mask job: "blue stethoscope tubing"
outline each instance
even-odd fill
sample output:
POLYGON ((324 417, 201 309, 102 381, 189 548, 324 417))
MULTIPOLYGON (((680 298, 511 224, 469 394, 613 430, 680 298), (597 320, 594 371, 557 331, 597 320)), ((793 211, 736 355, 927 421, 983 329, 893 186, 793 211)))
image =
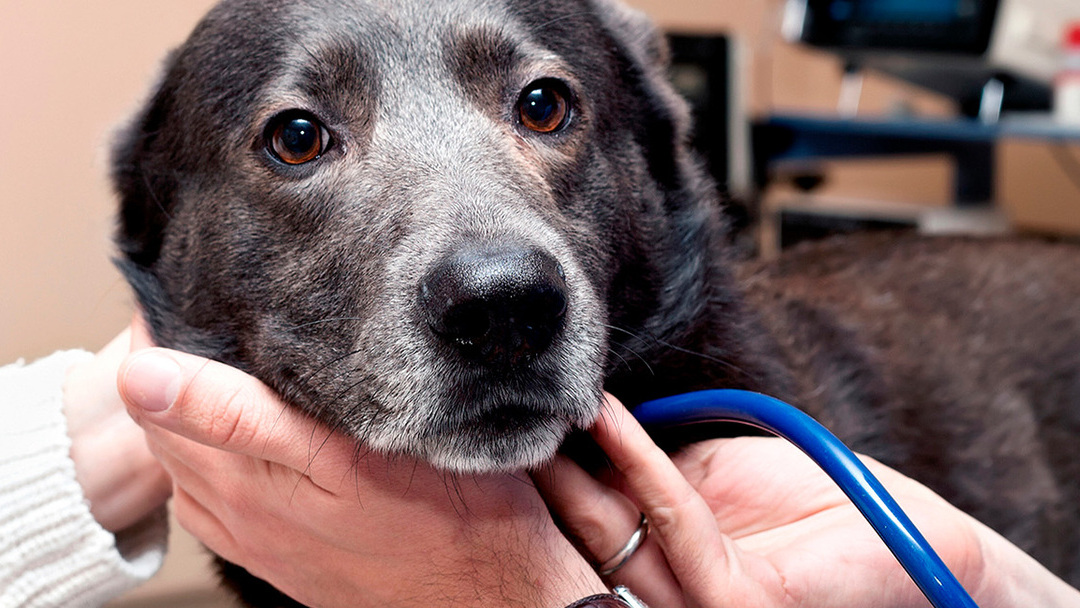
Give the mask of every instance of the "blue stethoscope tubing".
POLYGON ((805 413, 782 401, 759 393, 730 389, 717 389, 690 393, 648 401, 634 408, 633 414, 645 427, 662 428, 704 422, 738 422, 759 428, 787 440, 802 450, 835 481, 868 521, 926 597, 935 608, 977 608, 976 604, 898 504, 854 453, 822 425, 805 413))

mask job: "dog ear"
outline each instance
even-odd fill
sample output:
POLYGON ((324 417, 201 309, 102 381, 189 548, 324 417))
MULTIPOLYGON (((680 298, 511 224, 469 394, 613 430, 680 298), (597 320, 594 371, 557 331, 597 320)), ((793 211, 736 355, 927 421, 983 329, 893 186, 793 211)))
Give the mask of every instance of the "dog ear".
POLYGON ((645 154, 652 175, 669 191, 678 191, 687 186, 696 187, 700 171, 688 151, 691 122, 689 106, 673 87, 669 79, 670 57, 667 39, 645 13, 629 7, 618 0, 591 0, 596 14, 618 47, 616 51, 623 61, 620 67, 622 80, 632 88, 631 93, 641 112, 636 138, 645 154))
POLYGON ((646 13, 628 6, 620 0, 593 0, 596 11, 604 25, 612 32, 616 34, 617 38, 626 45, 626 50, 630 51, 641 66, 657 68, 662 71, 667 69, 669 60, 668 48, 663 35, 652 20, 646 13))
POLYGON ((112 162, 112 180, 119 199, 118 227, 115 239, 120 254, 114 261, 134 291, 155 341, 159 344, 181 344, 183 337, 196 334, 192 329, 181 329, 185 325, 176 315, 155 268, 174 209, 178 184, 175 169, 175 151, 178 147, 165 140, 166 125, 173 113, 176 89, 172 76, 175 54, 166 61, 165 76, 144 108, 120 134, 113 149, 112 162))
MULTIPOLYGON (((126 261, 142 268, 151 268, 159 256, 166 228, 172 212, 177 183, 169 168, 167 147, 158 141, 172 109, 175 89, 167 75, 157 87, 156 92, 145 107, 125 129, 121 131, 112 153, 112 181, 120 201, 116 242, 126 261)), ((166 62, 168 75, 174 61, 172 57, 166 62)))

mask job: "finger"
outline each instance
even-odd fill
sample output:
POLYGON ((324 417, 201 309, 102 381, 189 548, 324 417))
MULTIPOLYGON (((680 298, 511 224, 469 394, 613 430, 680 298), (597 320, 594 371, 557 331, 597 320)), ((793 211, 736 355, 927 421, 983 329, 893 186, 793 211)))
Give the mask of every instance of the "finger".
MULTIPOLYGON (((264 580, 289 581, 291 577, 295 578, 297 568, 306 568, 311 560, 300 558, 290 552, 297 547, 305 547, 304 542, 292 543, 289 535, 292 531, 287 527, 283 529, 275 525, 261 528, 256 533, 244 522, 224 522, 220 519, 196 497, 177 487, 174 503, 174 513, 179 524, 217 556, 232 564, 240 565, 253 576, 264 580), (288 573, 284 578, 275 574, 288 573)), ((335 564, 345 560, 334 561, 335 556, 329 555, 330 550, 320 546, 323 550, 316 561, 319 570, 333 568, 335 564)), ((337 578, 330 576, 333 580, 332 584, 340 584, 343 575, 337 573, 337 578)))
POLYGON ((645 514, 671 568, 692 604, 710 606, 719 605, 734 598, 760 602, 752 605, 767 605, 754 574, 747 572, 742 554, 729 537, 722 534, 711 510, 699 493, 686 480, 668 456, 651 439, 640 425, 614 397, 606 394, 604 413, 590 432, 623 478, 626 488, 645 514))
POLYGON ((184 353, 158 348, 154 348, 131 354, 122 364, 119 374, 119 388, 131 415, 142 425, 152 424, 211 447, 270 461, 329 480, 341 477, 351 467, 356 450, 354 442, 284 404, 274 392, 252 376, 224 364, 184 353))
POLYGON ((145 435, 121 409, 116 414, 110 415, 99 421, 96 432, 81 434, 73 439, 70 450, 71 458, 76 464, 76 476, 89 502, 91 512, 102 526, 113 532, 123 530, 143 519, 150 511, 164 505, 170 495, 172 484, 167 473, 148 448, 145 435))
MULTIPOLYGON (((176 483, 221 517, 233 516, 247 519, 263 513, 286 516, 300 505, 305 515, 317 521, 327 505, 336 505, 338 495, 316 485, 310 478, 293 469, 279 464, 214 449, 159 428, 151 426, 148 433, 151 449, 176 483)), ((342 495, 350 497, 351 486, 344 486, 342 495)))
POLYGON ((151 428, 147 435, 147 442, 152 453, 168 474, 174 487, 181 487, 189 494, 196 497, 200 503, 218 512, 226 511, 225 504, 233 494, 244 494, 247 479, 243 457, 230 453, 218 451, 160 429, 151 428), (239 478, 239 483, 229 480, 224 470, 230 471, 239 478))
MULTIPOLYGON (((576 543, 586 558, 597 567, 622 549, 638 527, 641 514, 632 501, 623 494, 597 480, 566 456, 559 455, 543 468, 532 473, 536 486, 564 530, 576 543)), ((626 584, 649 605, 677 608, 684 604, 677 582, 668 565, 659 544, 646 538, 643 544, 618 571, 606 578, 610 584, 626 584)))
POLYGON ((568 531, 578 540, 589 557, 599 564, 606 556, 613 555, 624 545, 620 539, 629 538, 636 528, 640 517, 640 512, 630 499, 619 492, 602 484, 566 456, 558 455, 543 468, 531 473, 534 481, 549 507, 568 531))
POLYGON ((129 328, 129 351, 132 352, 149 348, 154 346, 149 327, 145 319, 141 314, 137 313, 133 318, 129 328))

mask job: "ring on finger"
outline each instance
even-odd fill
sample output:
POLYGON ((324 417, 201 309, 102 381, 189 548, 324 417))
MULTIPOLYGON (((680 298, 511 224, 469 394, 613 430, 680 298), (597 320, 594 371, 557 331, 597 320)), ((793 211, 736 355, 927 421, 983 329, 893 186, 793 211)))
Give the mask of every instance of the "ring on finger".
POLYGON ((622 548, 611 557, 600 564, 597 568, 598 574, 603 577, 609 576, 624 566, 643 543, 648 534, 649 529, 648 520, 642 512, 639 525, 622 548))

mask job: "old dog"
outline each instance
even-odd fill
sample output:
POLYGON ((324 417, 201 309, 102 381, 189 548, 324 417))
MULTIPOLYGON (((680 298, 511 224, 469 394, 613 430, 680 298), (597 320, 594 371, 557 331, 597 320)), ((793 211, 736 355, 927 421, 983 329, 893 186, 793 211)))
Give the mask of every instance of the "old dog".
POLYGON ((1080 286, 1077 247, 1032 242, 931 240, 895 236, 862 237, 800 249, 774 265, 739 264, 729 252, 715 187, 687 146, 688 111, 666 80, 664 40, 645 17, 611 0, 400 0, 224 0, 169 59, 158 89, 115 147, 114 178, 120 196, 119 261, 160 344, 223 360, 259 377, 292 404, 376 450, 415 454, 451 472, 528 468, 552 456, 569 433, 596 419, 603 388, 630 402, 701 388, 732 387, 764 391, 799 403, 856 448, 912 475, 1006 535, 1074 583, 1080 582, 1080 457, 1080 286))

